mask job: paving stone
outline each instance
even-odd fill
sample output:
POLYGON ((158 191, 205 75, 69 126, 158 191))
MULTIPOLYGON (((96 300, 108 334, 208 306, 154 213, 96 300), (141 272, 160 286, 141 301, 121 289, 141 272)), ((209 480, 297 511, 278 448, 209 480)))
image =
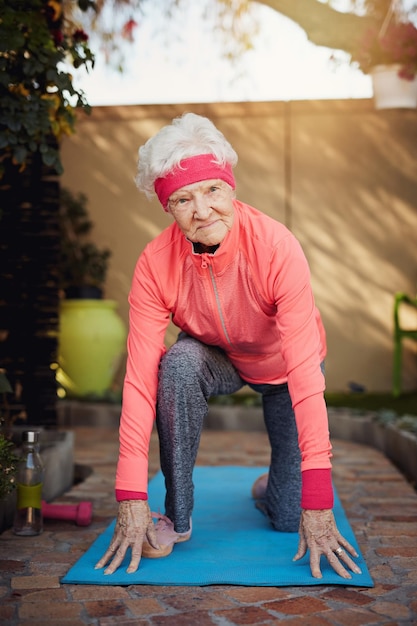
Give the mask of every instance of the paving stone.
POLYGON ((208 613, 201 611, 202 612, 197 611, 193 612, 173 615, 159 616, 151 617, 149 623, 153 626, 212 626, 219 623, 214 621, 208 613))
POLYGON ((387 584, 375 583, 374 588, 368 588, 363 592, 367 595, 371 597, 380 597, 391 592, 392 591, 397 589, 397 586, 394 584, 387 584))
POLYGON ((11 583, 11 588, 16 590, 23 589, 42 589, 46 588, 50 589, 55 588, 59 588, 60 585, 59 578, 55 576, 39 576, 30 576, 16 577, 12 578, 11 583))
POLYGON ((31 565, 35 563, 38 567, 43 564, 60 563, 71 563, 71 554, 64 554, 61 552, 55 552, 55 550, 49 550, 38 554, 32 558, 31 565))
MULTIPOLYGON (((244 624, 248 624, 251 626, 255 626, 266 622, 272 618, 271 614, 267 612, 264 608, 256 606, 248 606, 250 607, 245 607, 221 611, 217 610, 213 613, 216 617, 223 618, 228 623, 239 625, 244 624)), ((194 623, 198 625, 198 622, 194 623)))
POLYGON ((72 563, 71 561, 65 562, 60 563, 42 563, 32 564, 31 569, 31 574, 36 576, 37 575, 43 575, 47 574, 58 577, 59 579, 65 575, 69 569, 72 563))
POLYGON ((398 619, 408 619, 410 616, 410 611, 407 607, 402 604, 391 602, 382 601, 378 601, 372 606, 373 611, 380 614, 390 618, 398 619))
MULTIPOLYGON (((304 616, 299 618, 295 617, 287 621, 290 626, 328 626, 332 623, 324 616, 318 615, 309 615, 307 621, 304 616)), ((275 624, 279 624, 283 620, 278 620, 271 623, 275 624)))
POLYGON ((84 606, 86 611, 91 618, 97 618, 115 616, 127 616, 127 609, 123 601, 115 599, 113 601, 112 599, 108 600, 104 600, 84 602, 84 606))
POLYGON ((24 562, 16 560, 10 560, 0 559, 0 573, 3 577, 4 574, 17 574, 21 573, 25 571, 26 565, 24 562))
MULTIPOLYGON (((45 617, 40 620, 36 619, 20 619, 17 626, 58 626, 57 620, 53 617, 45 617)), ((83 626, 87 623, 80 618, 70 618, 68 619, 64 618, 60 618, 59 626, 83 626)))
POLYGON ((49 602, 65 602, 67 598, 66 590, 62 587, 55 589, 44 589, 40 591, 28 591, 22 598, 22 604, 28 602, 36 603, 49 602))
POLYGON ((398 521, 395 525, 390 521, 373 521, 368 524, 367 531, 370 537, 373 534, 378 537, 382 537, 386 536, 390 537, 395 536, 408 536, 413 537, 417 536, 417 527, 416 520, 409 522, 404 522, 398 521))
POLYGON ((325 600, 329 599, 335 601, 349 604, 355 606, 362 606, 370 603, 374 600, 366 594, 359 591, 349 589, 341 587, 342 588, 335 588, 321 596, 325 600))
POLYGON ((225 595, 243 603, 258 603, 273 600, 291 597, 292 593, 287 588, 265 587, 232 587, 224 590, 225 595))
MULTIPOLYGON (((376 553, 383 557, 398 557, 396 556, 405 557, 410 557, 414 560, 416 553, 416 548, 414 547, 397 546, 391 547, 381 547, 376 550, 376 553)), ((411 567, 414 565, 411 563, 411 567)))
POLYGON ((126 587, 116 586, 83 585, 66 585, 67 592, 71 596, 73 600, 78 601, 101 600, 101 599, 112 600, 129 599, 129 594, 126 587))
POLYGON ((372 576, 374 581, 378 581, 383 582, 387 580, 395 580, 395 575, 391 567, 385 563, 379 563, 372 568, 372 576))
POLYGON ((407 573, 408 580, 412 582, 417 582, 417 568, 412 571, 407 573))
POLYGON ((103 617, 96 622, 100 626, 114 626, 115 623, 118 626, 149 626, 150 621, 146 620, 133 619, 122 617, 117 617, 113 615, 112 617, 103 617))
POLYGON ((342 626, 362 626, 374 624, 383 624, 386 626, 386 620, 382 617, 375 614, 369 611, 353 608, 349 609, 344 609, 339 611, 335 614, 333 623, 342 626))
POLYGON ((138 598, 134 599, 125 600, 125 604, 131 613, 136 616, 162 614, 166 612, 166 610, 158 600, 154 598, 138 598))
POLYGON ((204 609, 208 610, 216 608, 226 608, 234 606, 236 605, 222 593, 202 590, 195 586, 189 593, 178 596, 175 595, 163 597, 164 604, 178 611, 188 611, 194 609, 204 609))
POLYGON ((11 620, 15 614, 16 608, 15 606, 11 605, 0 604, 0 624, 4 624, 11 620))
POLYGON ((319 599, 305 596, 301 596, 301 597, 282 600, 268 603, 268 610, 272 610, 278 613, 282 613, 284 615, 308 615, 321 612, 326 610, 327 606, 325 602, 319 599))
MULTIPOLYGON (((392 566, 393 570, 405 572, 409 570, 414 570, 416 566, 416 557, 406 557, 396 556, 394 557, 389 557, 389 561, 392 566)), ((382 557, 385 558, 387 557, 382 557)))
POLYGON ((65 603, 55 602, 43 602, 35 603, 24 603, 19 606, 18 614, 20 620, 29 619, 44 621, 49 620, 55 620, 56 625, 60 624, 62 620, 77 618, 81 616, 82 604, 63 602, 65 603))
POLYGON ((131 597, 152 597, 157 596, 162 598, 167 596, 174 595, 178 596, 184 594, 190 593, 190 586, 179 586, 171 587, 173 586, 155 585, 131 585, 125 588, 129 591, 131 597))

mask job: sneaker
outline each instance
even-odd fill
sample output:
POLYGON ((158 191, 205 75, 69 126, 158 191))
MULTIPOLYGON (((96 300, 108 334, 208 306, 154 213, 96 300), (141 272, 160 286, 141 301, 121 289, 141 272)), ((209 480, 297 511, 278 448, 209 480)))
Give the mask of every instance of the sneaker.
POLYGON ((152 517, 158 519, 155 528, 158 543, 160 547, 160 550, 154 548, 145 540, 142 547, 142 556, 146 558, 161 558, 169 555, 173 551, 174 544, 187 541, 190 539, 192 530, 191 518, 190 521, 190 530, 182 533, 177 533, 174 529, 174 524, 169 518, 164 515, 157 513, 152 513, 152 517))
POLYGON ((254 500, 262 500, 265 498, 267 487, 269 475, 270 474, 266 473, 257 478, 252 487, 251 493, 254 500))

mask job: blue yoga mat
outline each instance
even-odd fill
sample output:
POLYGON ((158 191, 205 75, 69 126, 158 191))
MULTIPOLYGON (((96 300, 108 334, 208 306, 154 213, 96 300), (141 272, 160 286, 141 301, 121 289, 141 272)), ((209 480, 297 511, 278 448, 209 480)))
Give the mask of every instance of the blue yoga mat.
MULTIPOLYGON (((195 501, 192 538, 187 542, 176 544, 170 556, 159 559, 142 559, 138 571, 133 574, 125 573, 129 563, 129 554, 114 574, 105 576, 102 570, 95 570, 94 566, 107 549, 113 533, 115 520, 102 534, 62 579, 62 583, 109 585, 130 585, 134 584, 198 586, 221 584, 253 586, 297 586, 338 584, 373 588, 373 583, 339 499, 336 493, 334 511, 338 527, 343 536, 352 544, 360 555, 356 561, 362 571, 361 575, 353 574, 350 580, 343 579, 337 575, 323 558, 321 564, 323 579, 314 579, 311 574, 307 555, 298 562, 291 561, 298 547, 298 533, 282 533, 274 531, 263 514, 255 508, 250 492, 252 482, 268 468, 227 466, 217 467, 198 467, 194 469, 195 501)), ((165 487, 162 474, 158 473, 149 485, 149 498, 151 510, 164 512, 165 487)))

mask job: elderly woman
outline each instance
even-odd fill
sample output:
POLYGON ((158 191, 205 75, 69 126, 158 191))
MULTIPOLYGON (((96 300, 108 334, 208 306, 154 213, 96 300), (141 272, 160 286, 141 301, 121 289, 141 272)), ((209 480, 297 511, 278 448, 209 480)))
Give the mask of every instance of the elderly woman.
POLYGON ((238 156, 223 135, 208 119, 188 112, 165 127, 139 149, 138 187, 150 198, 155 192, 164 210, 172 215, 174 222, 146 247, 136 264, 130 296, 130 323, 127 363, 120 428, 120 450, 116 480, 116 497, 120 505, 111 545, 96 566, 111 575, 121 563, 129 546, 132 550, 128 573, 136 571, 142 556, 154 558, 168 556, 176 543, 190 540, 192 531, 193 487, 192 475, 209 398, 219 394, 232 394, 246 384, 262 395, 264 419, 271 446, 269 474, 260 477, 251 488, 255 501, 277 531, 301 533, 295 560, 301 559, 309 548, 312 576, 321 578, 320 556, 324 554, 335 571, 346 579, 361 571, 347 553, 357 556, 353 547, 338 533, 332 511, 331 452, 322 367, 325 351, 325 334, 312 294, 308 264, 297 240, 283 225, 235 198, 235 182, 233 171, 238 156), (165 515, 151 514, 147 499, 149 441, 155 417, 159 436, 161 466, 166 486, 165 515), (177 342, 167 351, 163 344, 170 318, 181 331, 177 342), (159 518, 154 527, 152 516, 159 518))

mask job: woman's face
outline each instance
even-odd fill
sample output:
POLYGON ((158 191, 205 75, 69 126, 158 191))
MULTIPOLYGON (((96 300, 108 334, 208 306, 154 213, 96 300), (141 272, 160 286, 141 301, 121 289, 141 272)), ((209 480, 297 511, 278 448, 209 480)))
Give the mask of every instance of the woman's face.
POLYGON ((184 186, 173 193, 169 198, 167 207, 183 233, 190 241, 209 246, 219 245, 233 225, 234 217, 234 207, 233 203, 234 191, 226 182, 218 179, 210 179, 184 186))

